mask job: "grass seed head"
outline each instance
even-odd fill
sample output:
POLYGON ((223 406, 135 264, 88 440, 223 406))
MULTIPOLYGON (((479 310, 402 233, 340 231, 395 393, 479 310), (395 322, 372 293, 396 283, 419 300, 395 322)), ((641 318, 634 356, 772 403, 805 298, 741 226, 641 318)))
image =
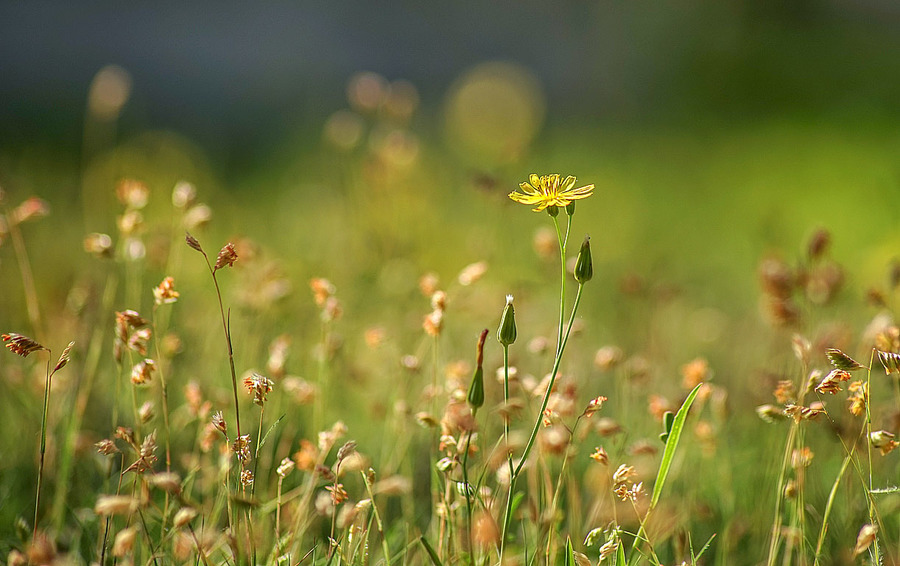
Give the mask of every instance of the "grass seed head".
POLYGON ((144 359, 134 366, 131 373, 131 382, 135 385, 144 385, 150 382, 153 374, 156 368, 155 362, 151 359, 144 359))
POLYGON ((132 553, 136 535, 138 530, 137 526, 131 526, 118 532, 115 538, 112 551, 113 555, 120 558, 132 553))
POLYGON ((831 348, 826 351, 826 356, 831 364, 837 369, 849 372, 863 369, 865 367, 840 350, 835 348, 831 348))
POLYGON ((279 465, 276 470, 277 475, 282 478, 283 478, 290 474, 294 470, 296 466, 293 460, 289 458, 284 458, 279 465))
POLYGON ((100 516, 123 515, 129 515, 139 508, 139 501, 131 496, 119 495, 101 495, 97 500, 93 511, 100 516))
POLYGON ((114 441, 109 439, 104 439, 94 444, 98 452, 103 455, 111 455, 120 452, 114 441))
POLYGON ((866 551, 869 547, 876 539, 878 528, 876 525, 866 524, 859 531, 853 552, 854 558, 866 551))
POLYGON ((181 528, 189 524, 199 513, 192 507, 181 507, 175 515, 173 522, 174 528, 181 528))
POLYGON ((889 352, 879 350, 877 354, 879 360, 884 368, 887 375, 894 374, 900 374, 900 354, 889 352))
POLYGON ((252 371, 243 381, 248 393, 254 397, 253 402, 260 406, 264 406, 267 399, 268 393, 272 391, 274 384, 270 379, 252 371))
POLYGON ((233 243, 230 242, 223 246, 218 255, 213 270, 214 272, 225 267, 232 267, 238 257, 233 243))
POLYGON ((163 280, 158 286, 153 289, 153 293, 156 305, 169 304, 176 302, 180 294, 174 289, 174 278, 167 276, 163 280))
POLYGON ((2 341, 7 343, 6 347, 12 352, 23 357, 26 357, 33 352, 48 349, 37 342, 23 335, 15 333, 1 334, 2 341))

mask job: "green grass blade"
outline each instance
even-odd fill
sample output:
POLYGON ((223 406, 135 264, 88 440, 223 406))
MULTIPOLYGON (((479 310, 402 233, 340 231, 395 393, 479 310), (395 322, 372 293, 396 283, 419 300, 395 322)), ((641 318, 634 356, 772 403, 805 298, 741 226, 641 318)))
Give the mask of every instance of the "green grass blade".
POLYGON ((627 564, 624 548, 624 544, 620 538, 617 548, 615 566, 626 566, 627 564))
POLYGON ((650 509, 654 508, 659 499, 675 454, 680 437, 690 408, 700 388, 704 384, 698 384, 689 394, 675 416, 669 436, 667 440, 655 483, 650 504, 650 509))
POLYGON ((268 429, 259 444, 260 450, 264 446, 269 436, 273 431, 285 417, 287 415, 282 414, 268 429))
POLYGON ((443 566, 442 562, 433 548, 424 536, 423 534, 419 539, 419 540, 429 556, 433 565, 436 566, 443 566))
POLYGON ((572 545, 571 538, 567 536, 566 542, 564 562, 565 566, 575 566, 574 549, 572 545))

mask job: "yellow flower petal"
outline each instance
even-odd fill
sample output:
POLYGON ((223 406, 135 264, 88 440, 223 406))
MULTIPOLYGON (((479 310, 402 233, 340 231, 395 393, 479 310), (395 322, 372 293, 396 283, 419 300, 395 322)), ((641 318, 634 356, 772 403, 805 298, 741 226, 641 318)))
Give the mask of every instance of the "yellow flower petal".
POLYGON ((575 176, 568 176, 560 183, 560 174, 554 174, 542 176, 531 174, 528 182, 519 183, 520 190, 508 194, 509 198, 522 204, 537 205, 533 210, 539 212, 551 206, 560 207, 567 206, 571 201, 586 198, 592 195, 594 187, 593 183, 579 188, 574 188, 576 180, 575 176))

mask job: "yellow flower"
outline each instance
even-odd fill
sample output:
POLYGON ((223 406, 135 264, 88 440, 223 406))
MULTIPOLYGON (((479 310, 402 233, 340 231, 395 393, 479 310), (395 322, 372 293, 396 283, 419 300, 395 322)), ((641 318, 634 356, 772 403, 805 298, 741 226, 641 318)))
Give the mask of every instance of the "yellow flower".
POLYGON ((579 188, 575 188, 576 178, 568 175, 561 183, 559 174, 540 176, 531 173, 528 182, 520 183, 521 192, 515 191, 507 195, 514 201, 529 205, 536 205, 535 212, 539 212, 550 206, 565 207, 573 201, 589 197, 593 193, 594 185, 590 184, 579 188))

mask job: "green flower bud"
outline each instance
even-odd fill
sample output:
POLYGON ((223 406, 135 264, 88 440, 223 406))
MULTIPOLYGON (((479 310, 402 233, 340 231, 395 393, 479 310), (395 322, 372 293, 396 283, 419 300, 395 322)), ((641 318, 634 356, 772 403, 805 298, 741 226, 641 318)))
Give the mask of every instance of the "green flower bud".
POLYGON ((573 216, 575 212, 576 205, 575 201, 571 201, 568 205, 566 205, 565 209, 568 216, 573 216))
POLYGON ((557 217, 559 213, 559 209, 558 206, 549 206, 544 210, 546 210, 548 214, 552 217, 557 217))
POLYGON ((467 403, 473 412, 483 406, 485 400, 483 370, 482 366, 478 366, 475 371, 467 395, 467 403))
POLYGON ((584 240, 577 258, 574 270, 574 277, 578 283, 583 284, 590 280, 593 275, 592 261, 590 247, 590 239, 587 235, 584 240))
POLYGON ((476 368, 467 395, 467 403, 470 407, 473 413, 483 406, 485 398, 484 389, 483 364, 483 350, 485 341, 489 330, 485 328, 481 333, 478 340, 476 348, 476 368))
POLYGON ((501 317, 500 325, 498 329, 498 340, 503 346, 508 346, 514 343, 517 337, 517 332, 515 320, 515 313, 513 305, 513 295, 506 295, 506 304, 501 317))

